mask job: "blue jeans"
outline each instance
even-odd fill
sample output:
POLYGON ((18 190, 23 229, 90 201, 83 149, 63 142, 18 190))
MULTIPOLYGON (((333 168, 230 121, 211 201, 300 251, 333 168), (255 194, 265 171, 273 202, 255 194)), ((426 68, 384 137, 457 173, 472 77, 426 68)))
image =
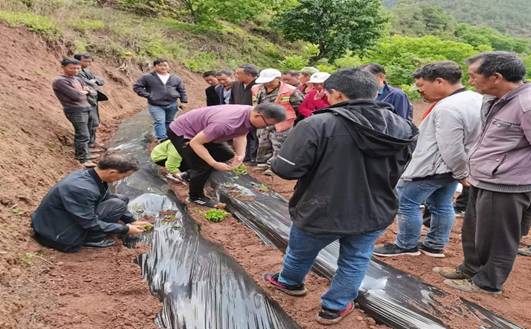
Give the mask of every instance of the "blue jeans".
POLYGON ((399 196, 399 208, 397 216, 398 232, 395 243, 398 247, 408 249, 415 248, 420 238, 423 220, 420 210, 420 206, 426 201, 429 210, 431 214, 430 230, 423 243, 427 247, 437 249, 443 249, 448 242, 450 233, 455 219, 455 213, 453 205, 453 197, 457 187, 458 182, 448 176, 441 178, 434 178, 412 181, 406 181, 400 180, 396 188, 399 196))
POLYGON ((313 234, 292 226, 290 231, 290 235, 282 270, 279 277, 281 283, 292 285, 302 284, 320 250, 339 239, 340 247, 337 270, 332 281, 329 289, 321 298, 321 305, 326 308, 334 310, 342 310, 357 297, 359 288, 367 270, 375 242, 384 230, 356 234, 313 234))
POLYGON ((177 112, 177 107, 176 102, 171 104, 163 107, 154 105, 148 104, 148 110, 154 120, 153 125, 154 125, 155 137, 159 140, 163 140, 167 139, 167 129, 169 129, 169 125, 173 120, 177 112))

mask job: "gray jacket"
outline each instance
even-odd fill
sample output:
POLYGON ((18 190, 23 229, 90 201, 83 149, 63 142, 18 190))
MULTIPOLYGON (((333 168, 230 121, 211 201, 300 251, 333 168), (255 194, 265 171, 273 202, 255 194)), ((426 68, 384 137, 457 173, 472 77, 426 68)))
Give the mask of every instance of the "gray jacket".
POLYGON ((471 152, 470 157, 471 184, 480 188, 498 192, 519 193, 531 191, 531 84, 526 84, 497 99, 489 96, 485 98, 482 112, 483 129, 477 143, 471 152))
POLYGON ((441 174, 451 173, 455 179, 462 179, 469 176, 467 165, 467 154, 474 144, 480 132, 480 115, 482 100, 482 95, 472 91, 463 91, 447 97, 438 102, 430 113, 422 122, 419 127, 419 138, 412 159, 401 178, 405 180, 411 180, 441 174))
POLYGON ((89 88, 94 91, 89 95, 87 95, 88 100, 91 105, 96 106, 98 101, 98 95, 97 93, 104 84, 104 80, 100 78, 95 75, 87 68, 81 70, 78 76, 89 88))

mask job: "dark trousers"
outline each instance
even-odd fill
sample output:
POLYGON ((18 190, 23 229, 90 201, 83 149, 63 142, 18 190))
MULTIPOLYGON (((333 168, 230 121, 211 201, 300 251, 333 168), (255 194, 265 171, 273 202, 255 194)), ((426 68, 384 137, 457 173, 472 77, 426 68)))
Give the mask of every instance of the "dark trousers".
POLYGON ((464 187, 464 185, 462 191, 456 200, 455 203, 454 207, 456 211, 462 211, 466 210, 469 197, 469 187, 464 187))
MULTIPOLYGON (((183 159, 180 169, 182 172, 187 171, 190 177, 189 190, 189 197, 192 199, 202 197, 204 196, 204 187, 207 181, 214 169, 198 156, 189 145, 189 140, 181 136, 177 136, 171 129, 168 132, 168 136, 174 146, 183 159)), ((210 154, 216 161, 225 162, 233 158, 234 154, 230 148, 226 143, 208 143, 204 145, 210 154)))
MULTIPOLYGON (((128 198, 121 195, 113 195, 112 197, 100 203, 96 210, 99 220, 111 223, 115 223, 123 217, 132 219, 133 215, 127 210, 128 198)), ((34 232, 35 239, 41 244, 64 252, 75 252, 79 251, 80 247, 79 245, 66 245, 43 236, 36 232, 34 232)), ((85 238, 85 241, 99 241, 105 238, 108 234, 98 231, 99 232, 89 230, 85 238)))
POLYGON ((98 127, 100 123, 99 116, 98 107, 97 105, 93 107, 92 107, 89 113, 89 115, 88 124, 90 137, 89 138, 89 146, 93 145, 96 141, 96 132, 98 127))
POLYGON ((464 261, 459 269, 472 276, 473 282, 480 287, 487 290, 497 291, 501 290, 511 271, 516 257, 521 237, 526 234, 531 218, 531 192, 525 193, 506 193, 494 192, 473 187, 470 187, 470 196, 464 219, 462 230, 462 243, 464 254, 464 261))
POLYGON ((246 155, 244 161, 247 162, 252 161, 256 161, 258 146, 258 140, 256 128, 253 127, 251 131, 248 133, 247 138, 246 155))
POLYGON ((71 111, 65 111, 65 115, 72 124, 74 128, 74 139, 75 159, 81 162, 84 162, 88 160, 90 156, 89 150, 90 134, 89 122, 91 116, 90 109, 83 110, 71 111))

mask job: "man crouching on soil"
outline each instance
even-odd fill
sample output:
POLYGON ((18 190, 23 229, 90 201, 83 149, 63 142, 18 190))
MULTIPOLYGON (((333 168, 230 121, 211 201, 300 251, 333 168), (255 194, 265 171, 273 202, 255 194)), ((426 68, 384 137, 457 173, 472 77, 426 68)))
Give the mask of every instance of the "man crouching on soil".
POLYGON ((99 247, 108 247, 114 244, 114 240, 106 239, 109 234, 127 234, 131 235, 141 233, 146 222, 135 221, 132 214, 127 211, 128 198, 110 193, 108 183, 116 182, 131 175, 139 168, 136 161, 117 154, 111 154, 105 156, 94 168, 76 171, 67 176, 57 183, 46 195, 37 209, 32 215, 32 225, 36 240, 43 245, 65 252, 77 252, 82 246, 99 247), (124 224, 118 223, 120 219, 124 224))
POLYGON ((247 134, 254 128, 258 129, 274 125, 286 119, 286 112, 283 106, 265 102, 254 107, 246 105, 223 105, 201 108, 190 111, 180 116, 171 123, 168 137, 183 159, 180 168, 182 172, 187 171, 190 180, 189 185, 189 201, 206 207, 217 208, 221 206, 219 203, 206 197, 203 188, 213 170, 229 171, 242 164, 245 154, 247 142, 247 134), (226 142, 232 140, 235 155, 226 142))
POLYGON ((320 324, 333 324, 340 321, 353 310, 358 290, 367 270, 375 241, 392 222, 397 210, 398 202, 393 190, 410 158, 415 145, 417 130, 412 123, 394 113, 390 104, 375 101, 378 89, 377 82, 371 74, 358 69, 344 69, 332 74, 324 84, 331 107, 316 112, 296 126, 282 147, 279 156, 272 164, 272 171, 282 178, 299 180, 289 204, 290 215, 293 222, 281 273, 266 274, 265 279, 269 284, 287 294, 297 296, 306 295, 304 280, 320 250, 339 239, 340 249, 337 270, 329 289, 321 298, 321 309, 316 318, 320 324))

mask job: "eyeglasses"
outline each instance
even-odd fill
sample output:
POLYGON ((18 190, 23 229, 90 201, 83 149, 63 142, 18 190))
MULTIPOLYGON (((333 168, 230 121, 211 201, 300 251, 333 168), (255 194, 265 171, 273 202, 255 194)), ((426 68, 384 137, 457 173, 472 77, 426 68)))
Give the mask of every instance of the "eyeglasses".
POLYGON ((270 124, 268 123, 263 115, 264 114, 259 114, 259 115, 261 118, 265 125, 264 129, 266 127, 274 126, 274 124, 270 124))

